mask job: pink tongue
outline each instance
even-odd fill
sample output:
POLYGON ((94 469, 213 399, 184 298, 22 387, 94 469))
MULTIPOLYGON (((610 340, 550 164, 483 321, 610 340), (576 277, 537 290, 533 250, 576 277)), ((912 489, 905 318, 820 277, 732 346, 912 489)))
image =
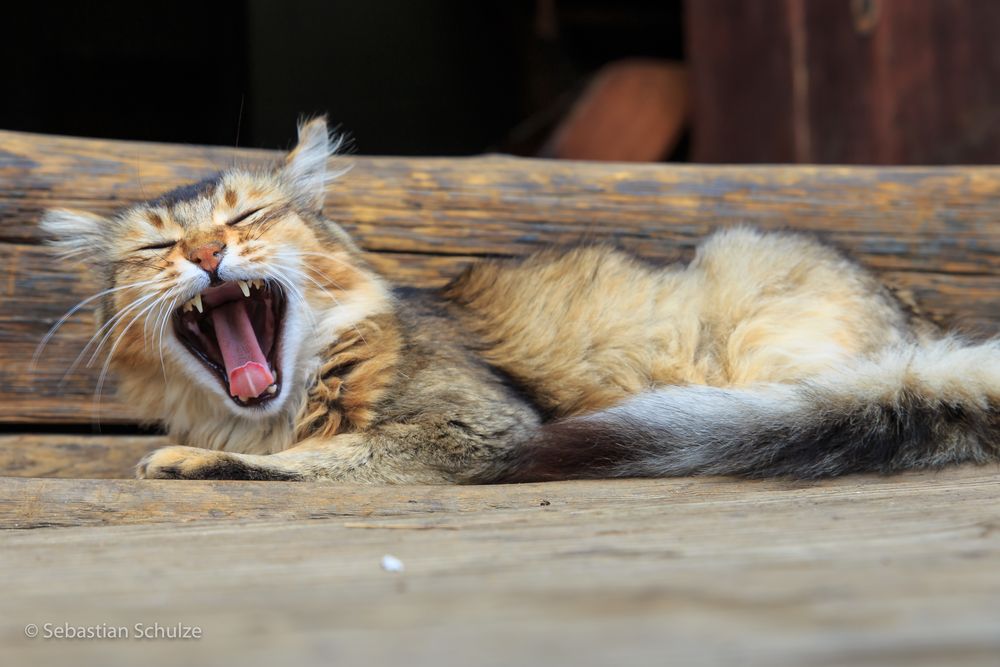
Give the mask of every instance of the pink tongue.
POLYGON ((231 395, 244 400, 260 396, 274 381, 265 356, 261 350, 247 311, 246 303, 240 299, 215 308, 211 312, 218 344, 222 354, 228 378, 231 395))

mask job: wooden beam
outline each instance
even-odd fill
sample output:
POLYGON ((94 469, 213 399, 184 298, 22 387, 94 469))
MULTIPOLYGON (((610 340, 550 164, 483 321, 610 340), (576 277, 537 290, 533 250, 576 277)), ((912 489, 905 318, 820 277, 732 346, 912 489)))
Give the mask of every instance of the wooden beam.
MULTIPOLYGON (((330 187, 326 213, 352 231, 378 268, 400 283, 423 286, 439 285, 469 262, 486 254, 519 256, 548 244, 608 241, 659 262, 688 258, 699 239, 714 227, 740 223, 814 233, 842 247, 882 273, 887 281, 916 295, 931 315, 956 320, 968 331, 996 332, 1000 300, 1000 235, 995 230, 1000 201, 1000 168, 714 167, 563 162, 495 157, 455 159, 354 158, 354 171, 330 187)), ((260 165, 277 157, 270 152, 81 139, 0 132, 0 347, 0 423, 133 423, 136 418, 115 395, 112 381, 97 401, 98 363, 66 374, 94 330, 91 311, 85 309, 52 340, 35 368, 30 360, 44 333, 64 312, 98 288, 74 267, 58 263, 44 247, 36 222, 46 207, 67 206, 107 213, 241 160, 260 165)))
MULTIPOLYGON (((1000 273, 1000 236, 992 232, 1000 197, 1000 167, 904 168, 657 165, 552 161, 492 156, 476 158, 352 158, 353 171, 329 187, 326 214, 346 227, 367 250, 440 255, 524 254, 547 244, 604 241, 617 243, 653 259, 673 259, 717 225, 753 224, 770 229, 790 228, 819 234, 844 247, 875 268, 970 273, 1000 273)), ((259 165, 278 154, 255 151, 68 138, 0 131, 0 241, 40 243, 37 219, 46 208, 67 205, 107 214, 238 161, 259 165)))

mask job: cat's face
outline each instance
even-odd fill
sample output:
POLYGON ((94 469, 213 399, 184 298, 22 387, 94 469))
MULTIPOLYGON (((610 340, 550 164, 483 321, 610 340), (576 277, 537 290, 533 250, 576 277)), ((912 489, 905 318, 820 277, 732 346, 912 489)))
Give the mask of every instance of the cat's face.
POLYGON ((327 176, 326 163, 332 150, 325 123, 320 118, 300 127, 298 147, 276 168, 257 172, 234 170, 134 207, 108 220, 72 211, 49 212, 42 224, 65 252, 91 265, 105 279, 101 328, 92 342, 120 372, 147 374, 151 383, 157 381, 194 383, 232 411, 249 417, 276 413, 294 390, 304 350, 323 333, 317 329, 359 288, 357 251, 343 232, 319 216, 327 176))

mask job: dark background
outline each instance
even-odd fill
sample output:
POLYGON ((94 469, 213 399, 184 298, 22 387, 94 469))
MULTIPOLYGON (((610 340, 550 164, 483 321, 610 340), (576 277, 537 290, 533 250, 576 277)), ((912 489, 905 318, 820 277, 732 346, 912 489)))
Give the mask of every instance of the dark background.
POLYGON ((354 139, 353 149, 363 154, 456 155, 496 151, 535 156, 578 159, 875 164, 1000 163, 1000 2, 969 0, 232 0, 220 2, 13 3, 4 8, 0 58, 0 128, 96 137, 288 148, 299 116, 325 113, 354 139))
POLYGON ((539 26, 539 3, 516 0, 338 0, 250 0, 243 2, 18 3, 4 9, 5 34, 0 44, 4 101, 0 106, 0 128, 95 137, 232 145, 251 146, 278 148, 290 145, 298 116, 323 112, 353 136, 357 152, 367 154, 470 154, 499 149, 530 153, 567 106, 589 74, 608 61, 634 55, 681 58, 681 2, 623 1, 552 3, 558 34, 539 26))

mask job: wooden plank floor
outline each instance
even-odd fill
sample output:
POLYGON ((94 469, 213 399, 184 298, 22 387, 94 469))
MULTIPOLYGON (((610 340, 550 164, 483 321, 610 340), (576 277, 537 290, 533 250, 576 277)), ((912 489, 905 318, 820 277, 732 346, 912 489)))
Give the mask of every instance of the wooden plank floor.
MULTIPOLYGON (((275 153, 53 137, 0 131, 0 501, 0 653, 3 665, 345 664, 468 665, 1000 665, 1000 471, 996 466, 810 483, 750 482, 716 478, 563 483, 515 486, 362 488, 314 484, 137 481, 130 479, 133 463, 165 439, 139 433, 126 400, 94 394, 99 366, 67 371, 94 329, 94 310, 85 307, 31 364, 38 342, 56 320, 98 286, 55 261, 35 224, 46 207, 69 206, 104 213, 209 174, 238 158, 260 164, 275 153), (24 636, 27 626, 128 627, 130 639, 59 640, 24 636), (134 624, 199 627, 198 640, 136 640, 134 624), (402 560, 404 572, 386 572, 379 564, 388 553, 402 560), (128 435, 86 435, 98 421, 128 435)), ((656 262, 688 258, 699 237, 714 227, 740 223, 814 233, 852 252, 903 293, 916 296, 935 318, 956 320, 970 331, 996 332, 1000 299, 1000 168, 885 168, 624 165, 507 159, 357 158, 352 174, 331 186, 325 212, 352 233, 377 268, 402 285, 437 285, 478 256, 524 254, 548 243, 611 242, 656 262)))
POLYGON ((223 664, 308 664, 509 665, 514 664, 995 665, 1000 654, 1000 486, 995 467, 800 484, 716 479, 549 483, 507 487, 375 488, 236 482, 165 482, 2 479, 0 523, 10 529, 1 533, 0 651, 6 664, 168 665, 184 660, 223 664), (28 623, 82 626, 187 625, 202 628, 200 640, 172 641, 27 639, 23 629, 28 623), (386 553, 401 559, 405 570, 395 574, 379 567, 386 553))

